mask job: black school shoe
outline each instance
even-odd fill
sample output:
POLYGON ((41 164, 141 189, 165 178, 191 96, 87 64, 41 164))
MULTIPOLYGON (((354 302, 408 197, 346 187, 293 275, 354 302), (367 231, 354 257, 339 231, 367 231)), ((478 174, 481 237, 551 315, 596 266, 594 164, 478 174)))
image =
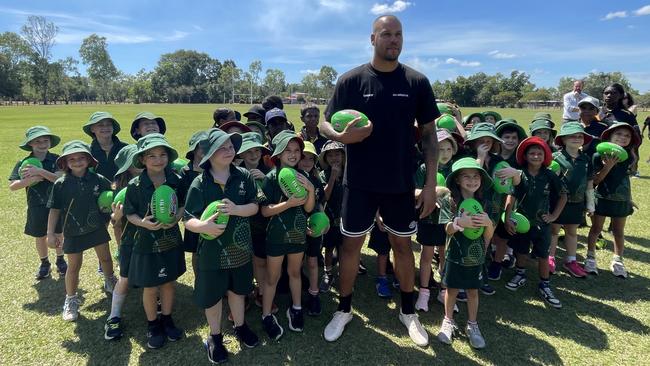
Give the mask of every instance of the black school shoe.
POLYGON ((174 342, 182 338, 183 334, 183 330, 176 327, 172 319, 171 315, 167 316, 161 315, 160 319, 166 336, 169 341, 174 342))
POLYGON ((297 332, 302 332, 304 327, 304 318, 302 309, 298 310, 294 309, 292 305, 287 311, 288 325, 290 330, 297 332))
POLYGON ((35 277, 37 281, 38 280, 42 280, 50 277, 51 275, 51 263, 48 261, 44 261, 46 262, 41 262, 41 263, 35 277))
POLYGON ((156 349, 160 348, 164 345, 166 337, 165 336, 165 332, 160 320, 156 320, 154 324, 148 326, 148 330, 147 337, 148 338, 147 347, 151 349, 156 349))
POLYGON ((248 348, 252 348, 256 347, 259 343, 259 339, 257 335, 250 329, 246 323, 244 323, 240 326, 234 327, 234 331, 237 338, 240 342, 248 348))
POLYGON ((282 336, 284 331, 282 327, 278 323, 276 317, 271 313, 262 319, 264 329, 270 339, 277 340, 282 336))
POLYGON ((318 293, 317 295, 313 295, 309 294, 308 297, 307 304, 308 312, 307 312, 309 316, 316 316, 320 315, 322 311, 321 303, 318 293))
POLYGON ((60 277, 64 277, 67 271, 68 266, 66 261, 62 258, 57 258, 56 263, 57 271, 60 277))
POLYGON ((207 352, 209 361, 214 364, 218 364, 226 362, 228 359, 228 354, 226 349, 223 344, 223 334, 216 335, 210 335, 204 342, 204 346, 207 352))
POLYGON ((108 319, 105 325, 105 331, 104 338, 107 340, 118 340, 123 336, 123 332, 121 328, 121 321, 120 317, 115 317, 108 319))

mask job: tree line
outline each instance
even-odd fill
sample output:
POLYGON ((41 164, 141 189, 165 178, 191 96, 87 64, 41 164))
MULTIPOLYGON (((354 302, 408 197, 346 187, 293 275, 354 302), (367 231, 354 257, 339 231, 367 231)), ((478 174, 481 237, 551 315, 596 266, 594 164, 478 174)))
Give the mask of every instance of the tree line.
MULTIPOLYGON (((283 70, 271 68, 264 70, 261 60, 252 61, 247 68, 240 68, 232 59, 220 60, 202 52, 183 49, 161 55, 153 71, 142 69, 133 75, 122 72, 114 64, 109 53, 106 38, 92 33, 81 42, 78 58, 70 57, 54 61, 52 54, 59 28, 42 16, 29 16, 20 33, 6 32, 0 34, 0 100, 16 100, 32 102, 97 102, 168 103, 259 103, 267 95, 287 96, 293 92, 300 92, 297 102, 309 101, 324 102, 329 98, 339 73, 332 66, 324 65, 316 72, 307 73, 299 83, 288 83, 283 70), (83 76, 78 69, 81 62, 85 66, 86 72, 83 76)), ((572 89, 573 78, 561 78, 557 88, 536 87, 530 80, 530 74, 513 70, 509 75, 488 75, 482 72, 469 76, 459 76, 455 80, 435 81, 432 85, 437 98, 453 101, 462 106, 484 106, 517 107, 527 102, 561 100, 562 94, 572 89)), ((634 97, 638 105, 650 108, 650 92, 642 95, 633 88, 621 72, 601 73, 592 72, 585 79, 585 92, 599 98, 605 86, 612 82, 620 82, 634 97)))

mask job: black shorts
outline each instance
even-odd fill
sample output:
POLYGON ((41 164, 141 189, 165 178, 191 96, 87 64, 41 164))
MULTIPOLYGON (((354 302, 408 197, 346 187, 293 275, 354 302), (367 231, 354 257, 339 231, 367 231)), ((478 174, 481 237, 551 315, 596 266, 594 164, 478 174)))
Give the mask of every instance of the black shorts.
POLYGON ((416 240, 420 245, 425 246, 445 246, 446 242, 446 237, 445 224, 427 224, 419 223, 416 240))
POLYGON ((314 237, 308 236, 306 238, 306 246, 305 255, 308 257, 317 257, 320 253, 323 240, 323 236, 322 235, 318 237, 314 237))
POLYGON ((532 251, 535 256, 542 259, 548 258, 551 238, 551 232, 550 225, 545 225, 541 226, 531 226, 529 232, 522 234, 516 234, 508 241, 508 245, 513 248, 513 251, 518 254, 527 254, 530 252, 532 243, 532 251))
POLYGON ((387 231, 392 234, 401 237, 409 237, 416 233, 417 227, 414 193, 411 191, 397 194, 372 192, 345 186, 344 190, 342 208, 342 217, 341 232, 347 237, 358 237, 363 236, 370 232, 374 226, 375 215, 378 210, 387 231))
POLYGON ((371 231, 370 238, 368 243, 368 247, 374 251, 375 251, 377 255, 388 255, 391 249, 390 242, 388 237, 388 233, 383 231, 379 230, 379 228, 375 226, 371 231))
POLYGON ((497 226, 495 230, 495 235, 502 239, 507 240, 512 238, 512 235, 507 231, 504 223, 500 220, 499 219, 497 226))
POLYGON ((339 226, 332 226, 324 236, 323 243, 322 242, 323 247, 328 248, 338 248, 342 244, 343 236, 339 226))

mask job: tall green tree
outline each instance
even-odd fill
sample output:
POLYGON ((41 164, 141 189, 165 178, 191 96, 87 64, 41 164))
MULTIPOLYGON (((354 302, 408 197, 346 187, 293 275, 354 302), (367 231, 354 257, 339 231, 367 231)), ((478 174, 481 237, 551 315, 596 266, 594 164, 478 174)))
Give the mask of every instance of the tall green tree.
POLYGON ((92 34, 84 39, 80 47, 79 52, 84 64, 87 64, 87 73, 95 88, 103 101, 107 102, 111 99, 112 83, 120 74, 113 62, 107 49, 107 45, 106 38, 96 34, 92 34))
POLYGON ((22 26, 21 31, 23 38, 27 43, 31 49, 32 53, 30 62, 31 68, 31 78, 36 88, 40 88, 40 92, 41 98, 44 104, 48 104, 48 90, 50 79, 50 61, 52 57, 52 49, 55 43, 55 38, 58 33, 58 27, 53 23, 47 21, 45 17, 39 16, 29 16, 26 24, 22 26))

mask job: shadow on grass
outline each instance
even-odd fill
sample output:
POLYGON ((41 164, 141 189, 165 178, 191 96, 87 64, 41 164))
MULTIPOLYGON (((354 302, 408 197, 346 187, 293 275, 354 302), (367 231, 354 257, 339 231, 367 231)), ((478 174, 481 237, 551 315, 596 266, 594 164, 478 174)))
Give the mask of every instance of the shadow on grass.
MULTIPOLYGON (((57 278, 54 274, 55 277, 35 282, 32 286, 36 291, 38 297, 33 303, 26 303, 22 306, 24 310, 38 312, 47 315, 60 315, 65 298, 65 281, 64 277, 57 278)), ((78 292, 81 298, 86 291, 84 291, 80 289, 78 292)))
POLYGON ((60 346, 70 352, 85 356, 88 365, 105 364, 123 365, 128 364, 132 347, 130 342, 126 339, 108 342, 103 339, 103 330, 104 322, 86 318, 81 311, 78 320, 74 323, 76 339, 65 340, 60 346))

